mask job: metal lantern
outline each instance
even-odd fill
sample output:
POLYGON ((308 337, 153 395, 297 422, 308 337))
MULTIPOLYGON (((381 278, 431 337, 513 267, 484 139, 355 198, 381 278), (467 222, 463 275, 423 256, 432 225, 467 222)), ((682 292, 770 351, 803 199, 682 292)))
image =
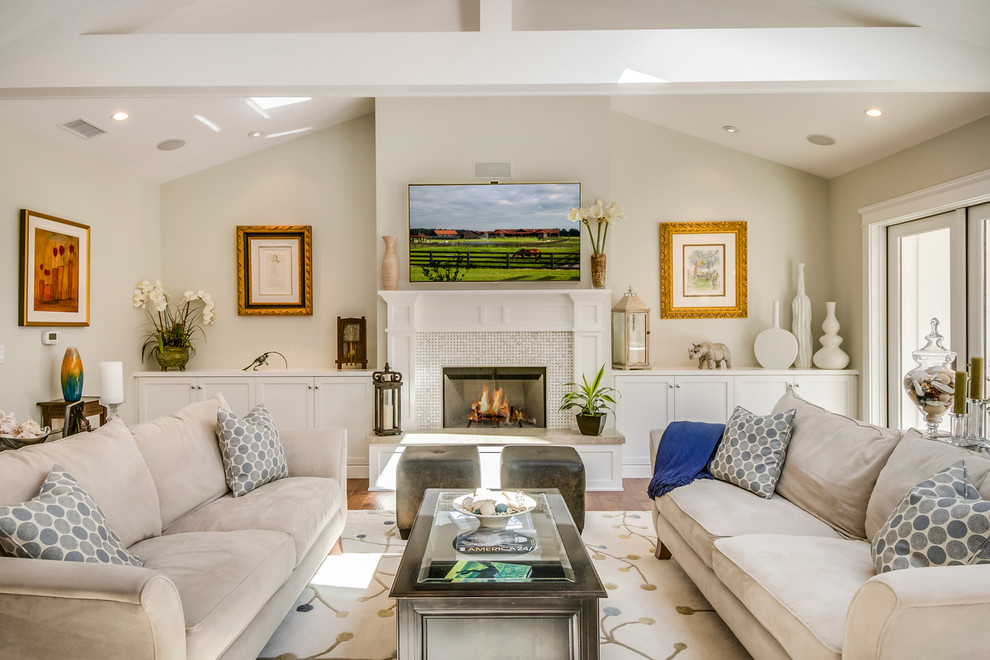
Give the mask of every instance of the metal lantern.
POLYGON ((629 287, 628 291, 612 309, 612 367, 618 369, 642 369, 649 368, 649 316, 650 310, 629 287))
POLYGON ((374 433, 380 436, 401 434, 400 422, 401 418, 401 395, 402 377, 401 373, 391 371, 387 362, 384 371, 377 371, 373 373, 374 400, 374 433))

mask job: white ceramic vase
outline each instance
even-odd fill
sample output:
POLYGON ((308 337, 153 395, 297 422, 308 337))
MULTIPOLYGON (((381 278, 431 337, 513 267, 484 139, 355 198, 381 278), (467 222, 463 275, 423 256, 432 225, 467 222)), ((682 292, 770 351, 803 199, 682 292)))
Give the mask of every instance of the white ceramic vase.
POLYGON ((398 278, 398 264, 395 249, 396 236, 387 235, 382 237, 385 244, 385 253, 383 258, 381 276, 382 274, 382 286, 383 290, 396 290, 398 278))
POLYGON ((772 326, 758 335, 754 344, 754 352, 757 360, 764 369, 788 369, 794 362, 798 349, 796 340, 792 333, 779 327, 779 302, 774 300, 773 305, 772 326))
POLYGON ((814 354, 813 359, 815 366, 821 369, 843 369, 848 365, 850 358, 839 346, 843 340, 838 334, 840 326, 835 315, 836 302, 826 302, 827 315, 822 327, 825 335, 820 338, 822 348, 814 354))
POLYGON ((810 298, 805 294, 804 262, 798 265, 798 292, 792 302, 792 332, 798 343, 798 352, 793 366, 800 369, 810 369, 812 365, 812 359, 811 308, 810 298))

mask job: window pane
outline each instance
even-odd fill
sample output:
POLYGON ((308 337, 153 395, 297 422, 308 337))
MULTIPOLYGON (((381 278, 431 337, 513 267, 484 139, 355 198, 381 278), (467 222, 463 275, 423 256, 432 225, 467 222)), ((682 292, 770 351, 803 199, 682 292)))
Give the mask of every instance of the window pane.
MULTIPOLYGON (((950 228, 944 227, 929 231, 901 237, 899 241, 899 303, 900 317, 895 327, 900 327, 900 362, 898 374, 903 375, 917 364, 910 354, 925 345, 925 337, 930 333, 930 319, 939 318, 939 332, 946 340, 943 345, 954 351, 949 342, 951 331, 951 295, 947 264, 951 264, 950 239, 950 228)), ((924 417, 915 405, 906 403, 901 406, 900 428, 925 428, 924 417)), ((948 419, 943 419, 942 428, 948 430, 948 419)))

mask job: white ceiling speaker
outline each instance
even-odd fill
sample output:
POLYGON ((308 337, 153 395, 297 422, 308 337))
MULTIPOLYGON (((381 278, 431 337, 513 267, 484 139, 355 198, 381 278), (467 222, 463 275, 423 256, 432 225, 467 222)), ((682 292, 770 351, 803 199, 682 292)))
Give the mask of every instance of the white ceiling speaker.
POLYGON ((477 178, 494 179, 511 178, 512 174, 512 162, 475 162, 474 167, 474 176, 477 178))

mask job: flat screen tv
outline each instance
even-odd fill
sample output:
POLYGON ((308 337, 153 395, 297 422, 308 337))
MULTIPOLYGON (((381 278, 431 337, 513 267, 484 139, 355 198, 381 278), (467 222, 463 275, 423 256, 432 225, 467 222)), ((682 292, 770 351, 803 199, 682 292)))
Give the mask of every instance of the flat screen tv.
POLYGON ((580 281, 580 224, 567 221, 569 209, 581 206, 580 183, 513 183, 479 184, 409 184, 409 277, 411 282, 517 282, 580 281))

